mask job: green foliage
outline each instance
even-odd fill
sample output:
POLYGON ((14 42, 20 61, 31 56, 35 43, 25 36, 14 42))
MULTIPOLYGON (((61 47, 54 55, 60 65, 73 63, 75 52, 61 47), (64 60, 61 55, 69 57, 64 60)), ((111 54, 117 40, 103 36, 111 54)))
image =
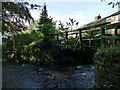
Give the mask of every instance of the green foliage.
POLYGON ((48 64, 53 62, 53 59, 45 52, 44 52, 42 47, 44 46, 43 40, 41 39, 38 40, 38 38, 33 36, 33 35, 26 33, 28 34, 25 34, 21 33, 21 34, 15 36, 16 44, 16 46, 14 50, 11 47, 13 43, 12 44, 12 40, 9 39, 11 38, 4 39, 3 48, 2 46, 3 54, 2 53, 3 59, 6 59, 8 61, 16 61, 20 63, 27 62, 41 64, 48 64))
POLYGON ((43 24, 48 23, 52 23, 52 18, 48 18, 47 8, 45 4, 44 4, 41 15, 39 21, 38 25, 39 23, 39 28, 41 28, 43 24))
POLYGON ((45 4, 44 4, 41 15, 39 21, 38 26, 39 24, 38 28, 39 29, 35 32, 40 34, 39 35, 42 39, 43 37, 43 42, 45 47, 46 45, 49 46, 47 45, 51 46, 51 45, 55 39, 54 35, 57 31, 54 26, 54 21, 53 23, 51 16, 49 19, 48 17, 47 8, 45 4))
POLYGON ((37 31, 39 29, 37 28, 38 26, 39 21, 37 19, 35 22, 34 20, 34 24, 33 22, 30 26, 30 31, 34 31, 33 30, 37 31))
POLYGON ((29 12, 28 8, 22 3, 17 2, 19 3, 9 2, 2 2, 2 17, 3 15, 2 20, 2 25, 3 25, 2 29, 2 33, 10 32, 13 31, 11 32, 16 32, 20 31, 25 27, 25 23, 24 20, 27 22, 31 23, 33 20, 33 19, 30 13, 29 12), (12 18, 14 19, 11 19, 12 18))
POLYGON ((54 26, 50 23, 47 23, 43 24, 43 25, 40 30, 44 35, 44 36, 48 36, 54 34, 55 34, 55 27, 52 27, 54 26))
POLYGON ((34 42, 30 43, 27 47, 26 45, 23 50, 21 50, 20 54, 21 52, 21 58, 26 61, 33 63, 42 64, 47 64, 52 63, 52 60, 48 54, 47 54, 41 49, 37 46, 36 47, 37 43, 38 42, 34 42))
POLYGON ((13 49, 15 49, 16 45, 15 37, 16 36, 14 35, 19 33, 26 28, 25 23, 26 22, 28 22, 30 25, 32 21, 33 23, 34 21, 27 7, 24 3, 16 2, 3 2, 2 5, 2 17, 3 15, 2 20, 2 34, 8 34, 8 33, 12 36, 11 39, 13 43, 12 46, 13 49))
POLYGON ((120 78, 119 80, 120 76, 120 71, 119 73, 120 67, 120 58, 119 60, 120 56, 120 48, 118 47, 110 47, 106 48, 102 48, 94 55, 95 71, 95 83, 96 81, 95 87, 99 88, 100 87, 107 87, 105 88, 115 87, 120 88, 120 78))
POLYGON ((7 33, 10 32, 10 36, 9 34, 8 38, 3 38, 3 44, 2 42, 3 48, 2 47, 3 52, 2 57, 7 60, 10 61, 12 60, 15 61, 22 63, 23 62, 28 62, 42 64, 49 64, 53 62, 53 60, 43 49, 46 45, 50 45, 47 43, 51 43, 54 39, 54 36, 49 36, 55 34, 56 30, 52 22, 52 19, 47 17, 47 12, 44 11, 46 6, 44 5, 42 14, 42 18, 40 19, 40 23, 39 21, 35 21, 30 27, 30 33, 25 33, 25 34, 20 31, 25 28, 25 24, 24 21, 26 21, 30 23, 34 20, 33 19, 30 14, 28 8, 21 3, 7 2, 8 3, 3 3, 3 8, 2 6, 3 12, 4 13, 2 13, 4 17, 2 18, 3 20, 2 24, 3 26, 3 33, 7 33), (41 28, 38 28, 38 22, 40 26, 41 24, 41 28), (12 18, 16 20, 14 20, 10 19, 12 18), (16 46, 13 48, 11 47, 16 46), (14 21, 16 22, 13 22, 14 21))

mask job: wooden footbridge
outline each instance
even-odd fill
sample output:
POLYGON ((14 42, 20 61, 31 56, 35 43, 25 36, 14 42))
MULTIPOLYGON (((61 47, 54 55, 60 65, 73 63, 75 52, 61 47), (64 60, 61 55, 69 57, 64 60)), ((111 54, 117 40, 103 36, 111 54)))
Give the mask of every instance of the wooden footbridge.
POLYGON ((102 46, 109 46, 113 45, 111 46, 119 45, 120 47, 120 23, 119 21, 117 22, 116 23, 111 21, 111 17, 115 19, 116 16, 120 17, 120 11, 116 12, 111 15, 94 22, 92 22, 88 24, 83 27, 79 28, 75 30, 60 32, 53 35, 51 35, 57 37, 56 44, 62 49, 72 49, 73 51, 84 48, 88 47, 99 48, 102 46), (62 37, 62 39, 59 39, 59 37, 62 37), (70 37, 71 36, 73 37, 70 37))
POLYGON ((98 48, 103 45, 107 45, 108 46, 113 45, 117 45, 119 44, 120 46, 120 33, 118 33, 118 32, 120 28, 120 22, 111 24, 110 22, 105 22, 107 23, 102 23, 95 25, 85 27, 77 29, 78 30, 67 31, 55 34, 53 34, 57 37, 57 41, 56 41, 58 46, 62 48, 60 49, 73 49, 73 51, 78 50, 76 49, 81 49, 82 47, 86 48, 84 47, 94 47, 92 48, 98 47, 98 48), (111 30, 115 32, 112 34, 107 34, 105 33, 111 30), (63 39, 59 39, 59 37, 63 37, 63 39), (75 37, 70 38, 71 35, 75 37))

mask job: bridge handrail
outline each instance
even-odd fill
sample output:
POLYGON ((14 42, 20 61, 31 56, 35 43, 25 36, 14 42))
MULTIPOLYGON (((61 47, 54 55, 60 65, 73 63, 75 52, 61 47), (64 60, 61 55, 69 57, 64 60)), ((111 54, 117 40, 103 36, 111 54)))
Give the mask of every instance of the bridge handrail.
MULTIPOLYGON (((47 35, 50 36, 55 36, 61 34, 65 34, 66 33, 78 31, 80 30, 82 33, 85 33, 88 31, 91 32, 97 31, 101 31, 101 28, 105 28, 105 30, 108 30, 113 28, 118 27, 120 28, 120 22, 116 23, 110 24, 110 22, 105 22, 107 23, 104 23, 96 25, 86 27, 82 28, 79 28, 75 30, 62 32, 54 34, 47 35), (99 29, 97 29, 89 30, 92 28, 96 28, 99 27, 99 29), (110 25, 107 25, 108 24, 110 25), (104 26, 103 27, 103 25, 104 25, 104 26), (83 31, 84 32, 82 32, 82 31, 83 31)), ((77 32, 75 33, 71 33, 67 35, 79 34, 77 32)))
POLYGON ((115 23, 111 24, 110 22, 106 22, 106 23, 99 24, 85 27, 81 28, 79 28, 76 30, 62 32, 55 34, 51 35, 53 36, 57 36, 57 41, 64 41, 65 45, 64 43, 63 48, 66 47, 67 49, 68 45, 67 46, 68 42, 69 41, 73 41, 74 39, 74 43, 76 40, 77 42, 73 50, 75 50, 78 44, 79 43, 80 43, 80 47, 82 47, 83 43, 82 45, 82 42, 87 40, 88 42, 89 40, 89 46, 91 46, 91 41, 96 40, 102 39, 101 40, 102 44, 105 44, 105 40, 107 40, 111 39, 115 40, 115 43, 114 44, 116 45, 117 40, 120 40, 120 36, 118 36, 118 34, 117 30, 120 29, 120 22, 115 23), (83 34, 84 33, 91 32, 89 33, 96 32, 98 31, 101 31, 101 35, 99 36, 100 35, 96 36, 92 36, 92 33, 90 37, 83 37, 82 33, 83 34), (109 29, 114 29, 114 37, 113 35, 109 36, 105 34, 106 29, 107 30, 111 30, 109 29), (59 38, 59 34, 64 34, 64 37, 62 38, 65 38, 60 40, 59 38), (74 38, 68 38, 69 35, 73 35, 76 34, 76 37, 74 38), (69 33, 70 32, 72 33, 69 33))

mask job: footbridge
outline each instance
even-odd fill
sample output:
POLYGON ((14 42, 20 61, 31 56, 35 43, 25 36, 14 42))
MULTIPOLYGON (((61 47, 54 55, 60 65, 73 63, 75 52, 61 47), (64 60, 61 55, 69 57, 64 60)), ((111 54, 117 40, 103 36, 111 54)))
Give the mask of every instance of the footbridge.
POLYGON ((120 26, 120 22, 111 24, 110 22, 104 22, 106 23, 101 23, 94 25, 88 26, 81 28, 79 28, 75 30, 60 32, 53 35, 57 38, 56 40, 56 44, 62 49, 72 49, 73 51, 82 49, 83 48, 91 47, 96 48, 96 47, 99 48, 102 46, 120 45, 120 31, 119 33, 120 26), (58 37, 62 37, 61 39, 58 37))

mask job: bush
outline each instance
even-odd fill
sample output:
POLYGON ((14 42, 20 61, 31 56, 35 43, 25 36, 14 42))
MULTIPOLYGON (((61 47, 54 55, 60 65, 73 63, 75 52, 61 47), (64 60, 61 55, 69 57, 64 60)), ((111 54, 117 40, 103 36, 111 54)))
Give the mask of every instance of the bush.
POLYGON ((95 84, 94 86, 98 88, 102 88, 104 87, 108 88, 112 87, 116 87, 120 88, 120 47, 109 47, 105 48, 102 48, 97 52, 96 53, 94 56, 95 72, 95 84))
POLYGON ((42 49, 44 46, 43 40, 41 39, 39 39, 39 42, 36 37, 35 37, 30 34, 20 34, 15 36, 15 40, 16 46, 14 50, 13 51, 12 45, 13 47, 13 43, 11 39, 10 38, 4 39, 4 41, 2 47, 2 56, 3 60, 8 61, 16 61, 20 63, 27 62, 33 63, 44 64, 52 63, 53 61, 53 59, 43 50, 42 49))

